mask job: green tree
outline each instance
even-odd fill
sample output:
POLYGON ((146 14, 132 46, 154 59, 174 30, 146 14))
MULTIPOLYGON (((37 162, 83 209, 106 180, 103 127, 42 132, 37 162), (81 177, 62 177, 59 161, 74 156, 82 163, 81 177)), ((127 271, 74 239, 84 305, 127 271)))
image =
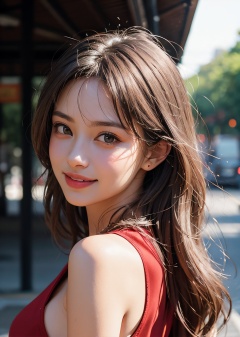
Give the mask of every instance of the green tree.
MULTIPOLYGON (((22 120, 24 117, 24 112, 22 115, 22 109, 20 101, 19 103, 6 103, 2 105, 2 120, 3 128, 1 129, 1 133, 0 137, 1 141, 6 142, 13 147, 21 147, 22 127, 22 120)), ((33 104, 33 110, 34 110, 38 99, 43 79, 39 77, 33 77, 33 94, 32 98, 33 104)))
POLYGON ((198 118, 198 128, 199 132, 204 132, 209 131, 210 135, 221 133, 225 133, 229 134, 240 133, 240 51, 240 42, 237 43, 230 51, 221 53, 210 63, 201 67, 198 74, 185 81, 192 98, 193 111, 198 110, 200 118, 198 118), (233 129, 229 125, 229 120, 231 119, 235 120, 237 124, 233 129))
POLYGON ((2 109, 3 113, 3 126, 1 138, 4 142, 6 142, 14 147, 19 147, 21 144, 21 105, 18 103, 7 103, 3 105, 2 109))

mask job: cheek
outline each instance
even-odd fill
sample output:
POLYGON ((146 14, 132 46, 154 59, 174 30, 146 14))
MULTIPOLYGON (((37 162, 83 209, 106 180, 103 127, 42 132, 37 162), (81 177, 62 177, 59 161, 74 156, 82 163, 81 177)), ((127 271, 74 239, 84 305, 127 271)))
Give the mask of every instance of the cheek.
POLYGON ((127 146, 124 143, 124 146, 120 146, 117 148, 115 148, 113 152, 109 154, 109 161, 114 162, 114 161, 117 162, 121 163, 122 162, 126 163, 128 162, 132 162, 136 161, 139 156, 139 150, 136 146, 132 146, 131 144, 127 146))
POLYGON ((61 156, 62 154, 63 156, 63 151, 62 147, 55 138, 51 136, 49 144, 49 156, 52 166, 56 163, 61 156))
POLYGON ((54 143, 52 137, 53 136, 51 136, 49 144, 49 157, 52 164, 53 159, 54 149, 53 151, 54 143))
POLYGON ((132 151, 132 149, 121 149, 118 151, 113 153, 109 156, 105 158, 101 157, 101 163, 104 163, 105 168, 106 166, 110 168, 113 174, 120 175, 120 176, 132 174, 132 173, 140 168, 142 160, 142 156, 140 156, 138 151, 132 151))

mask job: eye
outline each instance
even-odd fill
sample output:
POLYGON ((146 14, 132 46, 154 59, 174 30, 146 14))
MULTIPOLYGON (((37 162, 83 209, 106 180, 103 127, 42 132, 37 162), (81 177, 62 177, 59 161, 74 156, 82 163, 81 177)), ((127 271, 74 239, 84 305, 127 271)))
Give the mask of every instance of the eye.
POLYGON ((72 133, 70 129, 70 128, 63 124, 59 123, 54 123, 56 124, 53 124, 54 131, 59 134, 70 135, 72 135, 72 133))
POLYGON ((101 134, 99 137, 98 135, 98 140, 107 144, 111 144, 110 145, 114 143, 119 142, 119 140, 114 134, 110 133, 105 133, 101 134))

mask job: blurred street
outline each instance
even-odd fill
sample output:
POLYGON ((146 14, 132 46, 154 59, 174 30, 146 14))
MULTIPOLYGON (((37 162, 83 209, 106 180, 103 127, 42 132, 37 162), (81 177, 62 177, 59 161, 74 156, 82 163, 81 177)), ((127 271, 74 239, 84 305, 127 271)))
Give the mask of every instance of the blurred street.
POLYGON ((219 264, 220 268, 224 267, 225 263, 224 274, 228 277, 224 282, 226 286, 227 286, 233 301, 233 308, 240 313, 240 258, 239 260, 240 252, 240 190, 234 189, 227 189, 225 193, 217 189, 208 190, 207 201, 210 215, 208 217, 209 224, 206 229, 205 242, 212 259, 219 264), (222 248, 228 257, 224 257, 223 253, 219 252, 222 248))
MULTIPOLYGON (((44 223, 43 216, 43 209, 39 190, 38 198, 35 193, 34 208, 35 214, 33 227, 32 244, 32 280, 33 288, 31 292, 23 293, 20 290, 20 266, 19 229, 19 220, 17 215, 19 211, 19 201, 14 199, 7 201, 8 217, 0 219, 1 222, 0 231, 0 337, 6 336, 10 325, 17 312, 31 300, 43 289, 49 284, 67 262, 67 256, 54 244, 44 223)), ((240 293, 240 261, 239 257, 240 251, 240 190, 234 189, 227 189, 227 192, 223 192, 217 189, 213 189, 207 193, 207 204, 209 209, 207 219, 209 224, 206 227, 204 235, 206 245, 213 260, 217 262, 221 271, 225 263, 224 273, 229 277, 224 282, 228 288, 233 300, 233 308, 234 310, 227 328, 218 336, 235 337, 240 337, 240 293), (219 247, 221 247, 230 258, 225 258, 219 247)))

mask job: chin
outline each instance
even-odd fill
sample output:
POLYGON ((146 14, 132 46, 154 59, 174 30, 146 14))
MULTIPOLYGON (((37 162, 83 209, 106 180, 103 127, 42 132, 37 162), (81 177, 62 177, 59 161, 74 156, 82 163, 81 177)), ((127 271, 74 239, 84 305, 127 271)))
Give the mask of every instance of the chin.
POLYGON ((73 206, 80 207, 84 207, 87 205, 84 203, 78 202, 75 200, 70 199, 66 198, 67 202, 73 206))
POLYGON ((86 204, 79 200, 76 199, 78 198, 71 196, 70 196, 66 194, 64 194, 66 201, 70 204, 74 206, 81 207, 87 206, 86 205, 86 204))

